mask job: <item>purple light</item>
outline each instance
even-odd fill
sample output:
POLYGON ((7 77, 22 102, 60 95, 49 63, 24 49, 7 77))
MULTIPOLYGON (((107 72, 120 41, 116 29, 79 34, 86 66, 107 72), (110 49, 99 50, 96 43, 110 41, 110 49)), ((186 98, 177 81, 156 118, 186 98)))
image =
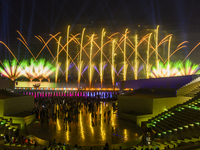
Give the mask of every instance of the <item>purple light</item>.
POLYGON ((72 62, 69 66, 69 69, 71 69, 74 65, 72 62))
POLYGON ((123 65, 117 74, 118 76, 120 72, 121 72, 123 68, 123 65))
POLYGON ((143 69, 144 65, 141 65, 138 71, 138 73, 143 69))
POLYGON ((88 67, 87 65, 82 72, 81 75, 85 72, 88 67))
POLYGON ((95 69, 98 73, 99 75, 99 72, 96 66, 94 66, 95 69))
POLYGON ((103 69, 105 69, 107 65, 106 63, 103 67, 103 69))
MULTIPOLYGON (((141 65, 139 68, 137 73, 138 73, 143 69, 144 65, 141 65)), ((132 68, 132 71, 134 71, 134 67, 130 67, 132 68)))
POLYGON ((59 67, 59 71, 63 73, 62 69, 59 67))
POLYGON ((117 73, 116 69, 112 66, 112 68, 115 72, 117 75, 117 73))

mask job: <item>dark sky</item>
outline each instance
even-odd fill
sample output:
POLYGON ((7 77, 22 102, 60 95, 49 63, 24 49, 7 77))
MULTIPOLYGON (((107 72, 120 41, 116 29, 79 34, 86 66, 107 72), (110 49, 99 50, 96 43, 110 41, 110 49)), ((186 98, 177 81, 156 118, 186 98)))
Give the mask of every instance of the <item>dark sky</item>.
MULTIPOLYGON (((174 35, 173 40, 177 42, 175 45, 185 40, 189 41, 188 47, 182 55, 186 55, 200 40, 200 0, 0 0, 0 6, 1 10, 0 17, 0 40, 6 43, 18 58, 20 58, 21 53, 24 53, 23 57, 25 58, 28 52, 22 44, 17 39, 19 35, 16 30, 20 31, 27 41, 32 51, 39 51, 36 43, 38 42, 41 48, 42 44, 33 36, 40 35, 46 40, 48 40, 50 34, 54 34, 60 31, 64 37, 68 25, 71 25, 70 32, 73 33, 80 33, 85 26, 87 30, 91 29, 100 36, 100 34, 103 27, 110 34, 116 32, 123 34, 127 27, 130 31, 129 35, 134 35, 135 33, 139 33, 138 25, 140 25, 140 31, 142 36, 146 35, 141 30, 148 28, 155 29, 157 25, 160 25, 160 37, 164 36, 164 32, 170 33, 174 35), (174 40, 176 36, 178 40, 174 40)), ((0 60, 11 57, 8 51, 1 44, 0 49, 0 60)))

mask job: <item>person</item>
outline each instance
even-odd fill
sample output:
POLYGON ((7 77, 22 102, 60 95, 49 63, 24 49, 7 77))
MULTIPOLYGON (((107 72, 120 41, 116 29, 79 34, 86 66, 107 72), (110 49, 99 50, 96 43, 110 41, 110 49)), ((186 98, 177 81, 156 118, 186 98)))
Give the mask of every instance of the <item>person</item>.
POLYGON ((15 133, 16 137, 19 137, 19 129, 18 127, 15 133))
POLYGON ((75 146, 73 150, 78 150, 78 145, 76 143, 75 146))
POLYGON ((56 139, 54 139, 53 142, 53 147, 56 147, 56 139))
POLYGON ((107 142, 106 142, 105 146, 103 150, 109 150, 109 146, 107 142))
POLYGON ((9 136, 10 143, 12 144, 13 143, 13 139, 12 136, 9 136))
POLYGON ((110 117, 110 109, 107 113, 108 117, 110 117))
POLYGON ((13 143, 16 143, 16 137, 14 135, 13 143))
POLYGON ((5 137, 6 140, 9 144, 10 140, 8 134, 6 134, 5 137))
POLYGON ((49 142, 49 144, 48 148, 51 147, 52 143, 51 139, 49 142))
POLYGON ((35 142, 34 147, 38 146, 37 145, 37 142, 35 142))
POLYGON ((63 144, 59 141, 57 145, 61 146, 63 144))

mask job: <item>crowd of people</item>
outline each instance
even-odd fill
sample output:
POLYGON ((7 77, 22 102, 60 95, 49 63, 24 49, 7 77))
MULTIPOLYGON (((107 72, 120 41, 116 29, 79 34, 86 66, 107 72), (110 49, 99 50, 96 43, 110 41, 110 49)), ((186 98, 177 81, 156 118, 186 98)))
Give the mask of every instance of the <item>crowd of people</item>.
MULTIPOLYGON (((40 98, 36 98, 35 101, 35 109, 33 110, 36 115, 36 118, 40 120, 41 124, 45 124, 49 125, 51 121, 56 122, 58 118, 59 119, 62 119, 64 121, 68 121, 69 123, 73 122, 74 123, 78 122, 78 118, 80 111, 81 108, 85 109, 86 111, 90 112, 91 116, 93 120, 103 117, 100 115, 104 115, 104 119, 105 118, 109 121, 110 121, 111 113, 110 109, 106 109, 102 114, 98 114, 97 112, 100 108, 100 103, 101 99, 97 97, 95 98, 87 97, 52 97, 46 98, 42 97, 40 98)), ((52 149, 61 148, 64 146, 66 148, 70 148, 64 143, 60 143, 62 142, 54 140, 50 140, 48 148, 52 149)), ((112 106, 114 111, 117 109, 116 103, 114 102, 113 101, 112 106)), ((82 150, 83 149, 79 146, 75 145, 74 149, 78 150, 82 150)), ((106 143, 105 146, 105 150, 109 149, 108 148, 108 143, 106 143)), ((111 101, 117 100, 115 99, 107 99, 107 101, 111 101)), ((92 122, 92 126, 96 123, 92 122)), ((92 146, 90 149, 92 150, 92 146)))
MULTIPOLYGON (((48 126, 50 122, 50 120, 55 121, 58 119, 56 118, 62 119, 65 121, 73 122, 77 122, 78 120, 78 115, 81 108, 84 107, 88 112, 92 112, 91 113, 92 118, 97 118, 97 110, 99 109, 100 103, 100 99, 94 98, 87 98, 83 97, 79 98, 75 97, 54 97, 50 98, 36 98, 35 101, 35 109, 33 110, 36 115, 36 118, 40 120, 42 124, 46 123, 48 126)), ((103 115, 109 119, 111 114, 110 110, 108 110, 103 113, 105 114, 99 114, 100 116, 103 115)), ((113 104, 113 110, 116 110, 117 108, 114 102, 113 104)))

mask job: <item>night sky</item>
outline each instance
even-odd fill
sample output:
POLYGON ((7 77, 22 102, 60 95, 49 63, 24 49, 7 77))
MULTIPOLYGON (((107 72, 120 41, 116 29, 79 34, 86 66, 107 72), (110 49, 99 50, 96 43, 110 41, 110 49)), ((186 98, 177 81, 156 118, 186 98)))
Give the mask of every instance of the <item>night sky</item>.
MULTIPOLYGON (((149 33, 146 29, 156 29, 156 25, 160 25, 159 34, 160 40, 168 34, 173 34, 172 43, 172 50, 179 44, 184 41, 189 41, 186 48, 185 48, 178 53, 182 60, 200 40, 200 0, 97 0, 21 0, 1 0, 0 3, 1 10, 0 17, 1 20, 0 25, 0 41, 3 41, 12 51, 19 60, 30 58, 31 56, 26 48, 17 38, 21 37, 16 31, 18 30, 23 35, 27 42, 29 47, 35 56, 36 56, 43 45, 35 36, 41 35, 46 42, 50 38, 49 34, 55 34, 60 32, 63 40, 63 45, 66 38, 66 34, 67 26, 70 25, 70 33, 74 34, 81 33, 83 28, 86 27, 86 35, 91 36, 92 33, 96 33, 100 39, 102 28, 105 28, 107 35, 111 35, 112 33, 119 32, 121 36, 127 27, 130 32, 129 37, 133 36, 137 33, 141 37, 149 33)), ((0 60, 9 59, 13 58, 5 47, 1 43, 0 48, 0 60)), ((199 63, 199 59, 198 56, 200 47, 196 48, 189 58, 195 63, 199 63)), ((47 50, 42 53, 40 57, 47 57, 47 59, 52 59, 47 50)), ((48 45, 56 54, 56 48, 55 41, 54 41, 48 45)), ((175 59, 179 56, 175 57, 171 59, 175 59)), ((164 52, 160 50, 162 54, 164 52)))

